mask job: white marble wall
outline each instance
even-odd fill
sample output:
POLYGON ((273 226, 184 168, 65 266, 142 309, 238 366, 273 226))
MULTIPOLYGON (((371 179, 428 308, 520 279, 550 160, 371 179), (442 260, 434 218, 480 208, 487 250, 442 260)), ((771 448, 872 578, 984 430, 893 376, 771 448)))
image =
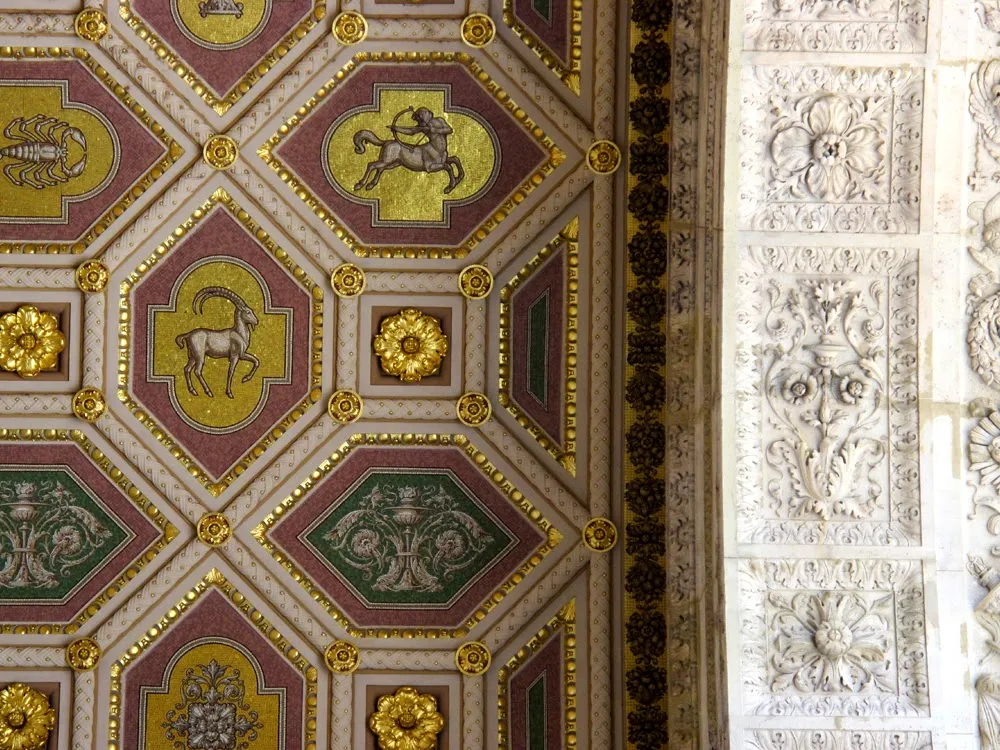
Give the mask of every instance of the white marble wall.
POLYGON ((1000 570, 1000 0, 734 0, 731 21, 726 142, 722 447, 730 723, 732 747, 777 750, 974 748, 1000 749, 1000 613, 987 595, 1000 570))

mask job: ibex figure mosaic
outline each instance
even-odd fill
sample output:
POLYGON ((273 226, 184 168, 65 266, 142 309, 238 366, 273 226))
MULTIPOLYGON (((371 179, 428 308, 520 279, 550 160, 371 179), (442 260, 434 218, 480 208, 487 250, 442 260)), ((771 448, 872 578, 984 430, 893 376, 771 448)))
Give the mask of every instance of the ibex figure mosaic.
POLYGON ((253 368, 241 379, 244 383, 250 381, 260 364, 259 359, 248 352, 253 328, 259 324, 256 314, 238 294, 223 287, 211 286, 200 290, 192 301, 192 310, 202 315, 205 300, 218 296, 234 303, 234 323, 232 327, 220 330, 197 328, 177 337, 176 342, 180 348, 187 348, 189 358, 184 370, 188 389, 192 395, 199 395, 192 382, 192 372, 197 378, 207 396, 215 397, 204 378, 202 372, 207 357, 228 359, 229 363, 226 392, 228 397, 233 399, 232 382, 237 364, 242 360, 250 362, 253 368))

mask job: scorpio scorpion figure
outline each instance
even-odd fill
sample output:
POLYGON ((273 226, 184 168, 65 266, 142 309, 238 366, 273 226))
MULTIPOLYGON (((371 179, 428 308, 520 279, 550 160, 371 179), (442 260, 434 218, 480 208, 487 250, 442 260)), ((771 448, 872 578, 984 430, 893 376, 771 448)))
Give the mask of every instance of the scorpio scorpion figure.
POLYGON ((16 161, 4 166, 3 173, 15 186, 27 185, 36 189, 43 189, 47 186, 55 186, 81 174, 85 167, 87 159, 86 149, 87 145, 85 136, 80 130, 54 118, 39 114, 29 118, 16 118, 8 124, 3 133, 6 138, 17 143, 0 148, 0 158, 9 158, 16 161), (68 162, 70 140, 82 146, 83 154, 74 164, 68 162))

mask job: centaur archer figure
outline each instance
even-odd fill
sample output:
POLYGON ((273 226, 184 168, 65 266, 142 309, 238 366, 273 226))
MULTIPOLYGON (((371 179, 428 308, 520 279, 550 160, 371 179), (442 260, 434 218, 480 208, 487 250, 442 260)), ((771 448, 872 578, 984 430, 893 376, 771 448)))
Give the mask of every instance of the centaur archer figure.
POLYGON ((369 163, 363 176, 353 188, 371 190, 378 184, 383 171, 402 166, 412 171, 430 173, 446 171, 450 182, 443 192, 448 195, 464 179, 465 173, 460 158, 448 154, 447 137, 454 131, 443 118, 435 117, 432 111, 423 107, 417 108, 409 107, 396 114, 389 128, 393 135, 393 141, 386 141, 379 138, 370 130, 361 130, 353 136, 356 153, 364 154, 368 143, 381 147, 377 160, 369 163), (426 137, 427 141, 413 146, 398 139, 400 135, 418 135, 426 137), (413 126, 396 126, 398 119, 407 112, 412 112, 411 118, 417 124, 413 126))

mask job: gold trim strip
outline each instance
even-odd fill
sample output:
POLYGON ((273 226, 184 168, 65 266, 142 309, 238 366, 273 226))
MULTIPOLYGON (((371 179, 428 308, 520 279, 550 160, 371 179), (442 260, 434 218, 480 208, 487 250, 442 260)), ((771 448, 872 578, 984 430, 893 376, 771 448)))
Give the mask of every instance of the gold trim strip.
POLYGON ((498 747, 503 748, 509 747, 510 737, 509 696, 510 682, 515 672, 525 664, 553 637, 561 630, 565 633, 563 652, 564 692, 564 737, 568 748, 576 747, 577 734, 576 639, 576 601, 574 597, 498 670, 498 694, 497 698, 498 718, 498 747))
POLYGON ((354 638, 372 637, 381 638, 463 638, 496 607, 503 598, 519 583, 565 538, 490 461, 462 434, 354 434, 317 467, 310 474, 302 483, 253 529, 252 535, 297 582, 354 638), (354 449, 363 446, 414 446, 458 447, 528 519, 548 538, 510 578, 506 581, 458 628, 357 628, 327 595, 309 579, 305 572, 299 569, 290 558, 267 537, 269 531, 347 458, 354 449))
POLYGON ((102 214, 80 238, 72 242, 39 243, 18 241, 14 242, 0 242, 0 254, 81 254, 102 234, 181 157, 184 151, 159 123, 152 118, 147 110, 130 95, 127 87, 118 84, 115 78, 85 50, 80 48, 40 47, 0 47, 0 60, 31 60, 47 59, 64 60, 78 60, 88 67, 92 73, 152 135, 161 141, 167 152, 153 167, 128 188, 120 198, 102 214))
POLYGON ((119 0, 119 13, 121 17, 140 39, 145 41, 158 57, 219 115, 225 115, 254 86, 282 60, 297 43, 301 41, 326 16, 326 0, 315 0, 313 10, 289 32, 228 91, 221 98, 193 71, 193 67, 168 46, 131 8, 131 0, 119 0))
POLYGON ((219 496, 320 399, 322 385, 323 289, 312 280, 224 188, 218 188, 181 226, 173 230, 138 267, 120 284, 120 328, 118 398, 150 432, 213 497, 219 496), (147 409, 132 397, 129 391, 131 308, 130 292, 146 274, 207 216, 219 205, 234 217, 310 294, 312 301, 311 389, 309 395, 293 408, 275 425, 269 427, 266 435, 217 481, 213 480, 191 455, 157 423, 147 409))
POLYGON ((514 9, 514 0, 504 0, 503 11, 503 20, 516 36, 522 40, 548 68, 554 72, 573 93, 579 96, 581 92, 582 31, 583 23, 583 0, 572 0, 569 23, 570 35, 570 61, 567 66, 516 17, 514 9))
POLYGON ((77 632, 81 626, 91 618, 126 586, 178 535, 179 531, 140 490, 129 481, 120 469, 79 430, 43 429, 0 429, 0 442, 72 442, 77 444, 86 455, 135 505, 151 523, 161 530, 161 537, 132 562, 91 602, 69 624, 0 624, 0 633, 18 635, 36 634, 45 635, 70 634, 77 632))
POLYGON ((221 591, 234 606, 273 647, 280 652, 291 665, 304 676, 306 684, 306 694, 303 701, 305 737, 305 750, 316 750, 316 728, 318 693, 317 683, 318 671, 285 637, 218 569, 213 568, 136 642, 110 666, 110 693, 108 738, 110 750, 120 750, 121 708, 124 702, 122 687, 123 673, 132 662, 136 661, 169 629, 176 624, 197 601, 213 587, 221 591))
POLYGON ((258 155, 299 198, 359 257, 370 257, 420 259, 464 258, 548 176, 566 159, 566 155, 490 76, 470 55, 464 52, 385 52, 359 52, 291 116, 258 150, 258 155), (522 183, 460 247, 367 246, 360 243, 329 209, 313 195, 306 184, 276 156, 275 150, 309 115, 323 101, 361 65, 368 62, 402 64, 427 63, 459 63, 465 66, 473 76, 531 135, 550 155, 549 159, 522 183))
POLYGON ((499 390, 498 400, 527 432, 561 465, 572 475, 576 477, 576 401, 577 379, 579 286, 579 217, 574 217, 556 238, 550 242, 502 288, 500 293, 499 390), (565 247, 567 255, 566 287, 567 291, 566 312, 564 435, 564 445, 560 446, 518 406, 510 394, 511 372, 511 350, 512 298, 518 287, 528 280, 560 247, 565 247))

